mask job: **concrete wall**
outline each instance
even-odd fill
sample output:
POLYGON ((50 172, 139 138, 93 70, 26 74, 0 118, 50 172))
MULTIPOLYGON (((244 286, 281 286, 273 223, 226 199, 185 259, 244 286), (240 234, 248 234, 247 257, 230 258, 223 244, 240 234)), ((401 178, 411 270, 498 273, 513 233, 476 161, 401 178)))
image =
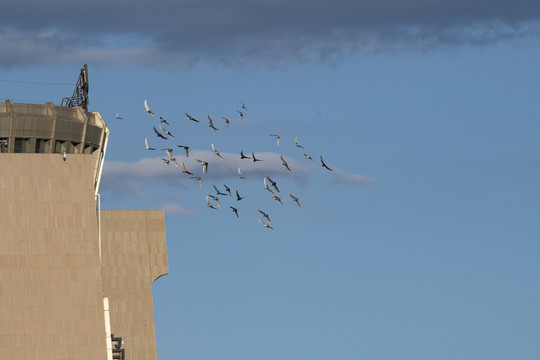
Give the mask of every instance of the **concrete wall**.
POLYGON ((163 211, 110 211, 101 211, 102 266, 104 295, 109 298, 111 326, 111 332, 117 336, 121 336, 125 342, 126 358, 132 360, 157 360, 152 293, 152 283, 159 277, 168 273, 168 268, 163 211))
POLYGON ((92 155, 69 155, 66 162, 60 154, 13 154, 0 154, 0 359, 27 360, 51 359, 60 360, 102 360, 107 359, 101 271, 100 267, 92 159, 92 155))

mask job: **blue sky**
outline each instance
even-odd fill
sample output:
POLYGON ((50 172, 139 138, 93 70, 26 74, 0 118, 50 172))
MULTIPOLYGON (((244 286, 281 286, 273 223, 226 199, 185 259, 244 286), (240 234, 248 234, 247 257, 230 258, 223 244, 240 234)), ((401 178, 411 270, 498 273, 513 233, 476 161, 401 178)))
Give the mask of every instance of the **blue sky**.
POLYGON ((165 209, 170 275, 160 278, 153 286, 158 359, 479 359, 538 358, 540 329, 539 243, 540 183, 540 73, 539 4, 529 1, 304 2, 298 1, 155 2, 151 10, 145 2, 134 1, 128 10, 119 2, 99 2, 81 11, 96 19, 85 23, 66 13, 74 8, 59 0, 40 9, 38 2, 22 2, 37 7, 23 18, 21 3, 8 4, 0 16, 0 46, 13 50, 0 56, 0 98, 23 102, 59 102, 73 92, 73 86, 18 83, 74 83, 83 64, 89 64, 91 111, 101 112, 111 131, 101 189, 103 209, 165 209), (175 154, 192 172, 201 173, 196 157, 211 162, 201 185, 159 159, 167 154, 144 150, 145 136, 154 147, 191 145, 189 159, 176 147, 175 154), (221 210, 206 208, 205 193, 214 194, 212 183, 223 190, 223 183, 247 197, 242 201, 221 196, 221 210), (143 112, 145 98, 154 112, 166 118, 176 139, 159 140, 152 130, 160 121, 143 112), (284 205, 277 203, 263 187, 266 174, 278 182, 284 205), (273 231, 260 226, 258 208, 270 213, 273 231), (257 163, 240 159, 240 150, 264 159, 257 163), (278 158, 281 153, 294 170, 289 174, 278 158), (214 118, 219 131, 209 129, 206 114, 214 118), (320 154, 334 171, 323 170, 318 159, 320 154), (237 112, 243 102, 249 110, 243 120, 237 112), (226 160, 219 160, 211 151, 212 142, 226 160), (303 208, 295 206, 287 193, 298 196, 303 208), (200 125, 188 121, 184 111, 201 120, 200 125), (304 150, 313 156, 315 164, 304 158, 304 150), (279 147, 270 134, 281 134, 279 147), (295 136, 305 149, 294 148, 295 136), (227 206, 239 208, 239 219, 227 206), (247 179, 237 179, 238 166, 247 179), (232 120, 227 129, 222 117, 232 120), (117 110, 124 120, 114 119, 117 110))

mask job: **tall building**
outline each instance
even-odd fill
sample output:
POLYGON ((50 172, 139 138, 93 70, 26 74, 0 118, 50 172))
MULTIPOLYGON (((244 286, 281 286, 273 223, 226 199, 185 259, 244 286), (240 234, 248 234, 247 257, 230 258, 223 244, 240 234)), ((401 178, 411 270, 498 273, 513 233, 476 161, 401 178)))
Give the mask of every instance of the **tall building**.
POLYGON ((100 210, 99 186, 109 132, 99 113, 88 112, 86 106, 72 103, 64 106, 16 103, 9 100, 0 104, 0 358, 18 360, 43 359, 52 360, 157 359, 151 283, 168 272, 163 211, 100 210))

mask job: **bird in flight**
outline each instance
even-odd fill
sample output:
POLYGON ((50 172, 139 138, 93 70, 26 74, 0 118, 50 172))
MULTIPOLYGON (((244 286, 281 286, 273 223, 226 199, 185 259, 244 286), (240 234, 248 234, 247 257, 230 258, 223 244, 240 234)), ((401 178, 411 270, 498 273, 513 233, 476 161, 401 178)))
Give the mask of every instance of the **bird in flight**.
POLYGON ((272 136, 276 138, 277 140, 277 144, 279 147, 280 135, 276 134, 270 134, 270 136, 272 136))
POLYGON ((245 155, 243 152, 243 150, 241 150, 240 156, 241 154, 241 159, 251 159, 250 157, 245 155))
POLYGON ((186 168, 184 162, 183 164, 183 160, 182 162, 181 160, 182 172, 190 175, 193 175, 193 173, 189 172, 186 168))
POLYGON ((236 191, 237 201, 239 201, 245 198, 246 197, 241 197, 237 189, 236 191))
POLYGON ((315 162, 314 161, 310 155, 306 154, 303 155, 307 158, 306 159, 313 161, 311 162, 315 162))
POLYGON ((155 148, 149 147, 147 138, 145 138, 145 150, 156 150, 155 148))
POLYGON ((160 116, 160 123, 165 123, 166 125, 170 125, 167 121, 167 120, 160 116))
POLYGON ((208 113, 207 112, 207 117, 209 120, 209 127, 213 129, 214 131, 218 131, 219 129, 215 127, 213 123, 213 119, 210 117, 208 113))
POLYGON ((265 161, 261 159, 257 159, 255 156, 253 152, 252 151, 252 156, 253 162, 261 161, 265 161))
POLYGON ((322 155, 320 155, 320 160, 322 164, 322 168, 323 167, 330 171, 333 171, 333 169, 329 168, 325 163, 323 160, 322 155))
POLYGON ((304 147, 298 144, 298 140, 296 135, 295 140, 295 145, 294 145, 295 147, 304 148, 304 147))
POLYGON ((231 195, 231 190, 227 185, 223 184, 225 188, 229 195, 230 197, 231 195))
POLYGON ((167 154, 170 160, 173 156, 172 153, 173 153, 173 149, 160 149, 162 150, 166 150, 167 154))
POLYGON ((153 128, 158 137, 164 139, 168 139, 158 131, 155 127, 154 125, 153 128))
POLYGON ((119 116, 119 114, 117 110, 115 119, 123 120, 123 118, 119 116))
POLYGON ((281 158, 282 163, 286 168, 288 171, 292 171, 291 170, 288 165, 284 158, 283 159, 282 155, 280 155, 280 160, 281 158))
POLYGON ((232 206, 229 206, 236 215, 238 217, 239 217, 238 210, 238 209, 232 206))
POLYGON ((202 178, 199 176, 192 176, 191 179, 195 179, 199 181, 200 187, 202 187, 202 178))
POLYGON ((214 152, 217 156, 223 160, 224 160, 222 156, 220 154, 215 148, 213 143, 212 142, 211 146, 214 152))
POLYGON ((202 164, 202 169, 203 173, 207 173, 208 163, 208 162, 202 160, 196 159, 198 162, 202 164))
POLYGON ((216 202, 216 204, 219 206, 217 207, 221 207, 219 201, 218 197, 213 195, 207 194, 206 193, 207 200, 209 196, 211 198, 216 202))
POLYGON ((236 111, 240 114, 240 116, 243 120, 244 114, 242 111, 237 111, 239 110, 236 111))
MULTIPOLYGON (((277 186, 277 183, 267 176, 265 180, 268 179, 268 180, 271 184, 276 190, 278 192, 280 192, 277 186)), ((265 182, 265 187, 266 185, 266 180, 265 182)))
POLYGON ((301 208, 301 206, 299 202, 299 199, 291 194, 289 192, 289 196, 294 200, 292 201, 295 201, 297 205, 301 208))
POLYGON ((242 109, 244 109, 247 113, 247 108, 243 102, 242 103, 242 109))
POLYGON ((272 193, 273 198, 277 201, 282 205, 283 205, 283 203, 280 198, 281 197, 279 197, 272 193))
POLYGON ((177 147, 180 147, 185 149, 186 153, 186 157, 189 157, 189 146, 177 145, 177 147))
POLYGON ((163 162, 167 164, 168 165, 170 165, 170 160, 169 159, 161 158, 163 162))
POLYGON ((144 104, 145 108, 145 112, 149 113, 150 115, 155 116, 155 115, 151 110, 148 105, 147 101, 145 98, 144 104))
POLYGON ((259 213, 260 213, 264 216, 262 217, 265 217, 269 223, 271 223, 271 220, 268 214, 261 210, 257 209, 259 213))
POLYGON ((171 137, 174 138, 173 134, 168 131, 165 129, 160 125, 159 124, 160 129, 166 134, 171 137))
POLYGON ((260 219, 257 220, 264 226, 264 227, 269 229, 273 229, 271 226, 265 223, 260 219))
POLYGON ((188 118, 190 120, 196 122, 200 122, 200 121, 194 118, 185 112, 184 113, 188 118))
POLYGON ((212 209, 217 210, 217 208, 216 208, 209 202, 208 195, 206 197, 207 208, 208 207, 212 209))
POLYGON ((227 127, 229 127, 230 121, 228 118, 223 117, 223 118, 225 121, 227 127))
POLYGON ((238 168, 238 174, 240 179, 245 179, 245 178, 242 174, 240 168, 238 168))
POLYGON ((214 190, 215 188, 216 193, 218 196, 221 195, 227 195, 227 194, 220 192, 214 184, 213 185, 214 190))

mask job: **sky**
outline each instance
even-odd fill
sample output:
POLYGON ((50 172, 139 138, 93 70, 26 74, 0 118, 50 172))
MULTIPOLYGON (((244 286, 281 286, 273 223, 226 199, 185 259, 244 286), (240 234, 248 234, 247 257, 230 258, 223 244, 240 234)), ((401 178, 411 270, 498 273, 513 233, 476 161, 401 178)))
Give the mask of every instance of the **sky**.
POLYGON ((22 0, 3 2, 0 18, 0 101, 61 104, 62 98, 71 96, 82 65, 89 64, 89 110, 101 113, 111 131, 100 190, 103 209, 164 209, 170 274, 152 284, 159 360, 264 359, 531 359, 540 356, 540 222, 540 82, 540 3, 535 1, 390 0, 376 1, 269 0, 249 1, 103 1, 83 2, 22 0), (163 163, 168 147, 187 170, 202 178, 202 185, 171 164, 163 163), (233 196, 219 196, 221 208, 208 208, 205 194, 216 195, 213 185, 223 192, 227 184, 233 196), (266 175, 277 183, 283 206, 263 186, 266 175), (161 125, 175 138, 159 139, 152 128, 161 125), (195 159, 209 161, 207 174, 195 159), (262 160, 240 159, 240 151, 262 160), (209 128, 207 114, 213 119, 218 132, 209 128), (177 145, 190 146, 189 158, 177 145), (145 113, 144 100, 157 116, 145 113), (145 150, 144 138, 157 151, 145 150), (320 166, 322 156, 332 172, 320 166), (257 210, 270 214, 270 224, 257 210), (189 122, 184 112, 201 121, 189 122), (299 197, 299 208, 288 195, 299 197), (224 160, 213 154, 212 143, 224 160), (292 171, 282 166, 281 154, 292 171), (245 198, 237 202, 235 189, 245 198), (273 229, 262 227, 259 218, 273 229), (229 206, 238 208, 238 218, 229 206))

